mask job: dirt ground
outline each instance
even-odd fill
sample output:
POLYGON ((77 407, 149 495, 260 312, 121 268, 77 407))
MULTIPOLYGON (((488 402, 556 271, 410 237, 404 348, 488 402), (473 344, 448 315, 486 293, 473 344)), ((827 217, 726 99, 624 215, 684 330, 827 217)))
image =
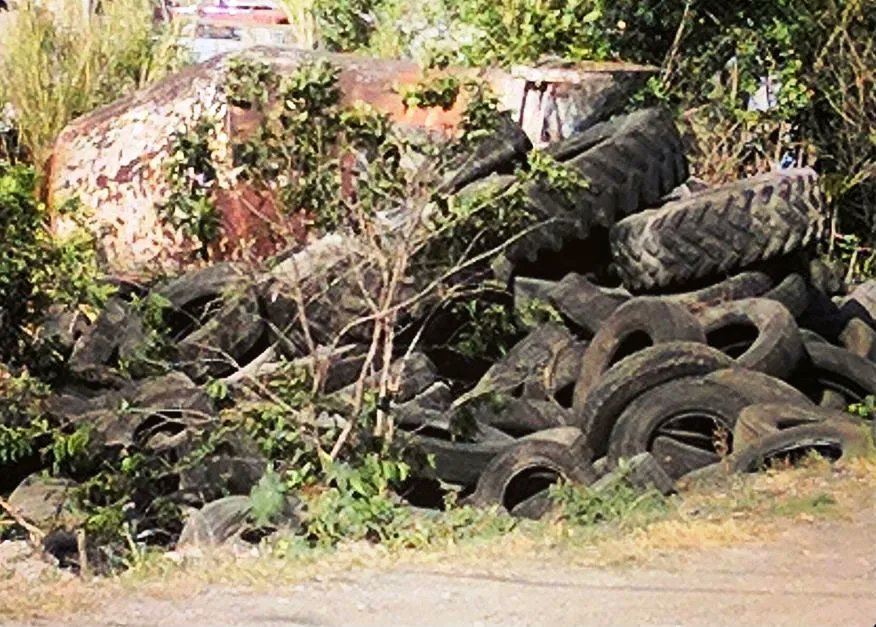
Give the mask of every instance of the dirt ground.
POLYGON ((210 585, 190 599, 163 599, 133 593, 102 605, 97 611, 70 619, 13 624, 26 625, 146 625, 167 626, 298 625, 649 625, 876 625, 876 508, 871 503, 841 520, 798 520, 771 540, 721 549, 664 553, 644 566, 625 568, 574 568, 557 561, 555 555, 543 560, 540 555, 518 556, 506 564, 480 567, 449 561, 423 566, 402 566, 378 571, 363 569, 264 591, 249 588, 210 585))

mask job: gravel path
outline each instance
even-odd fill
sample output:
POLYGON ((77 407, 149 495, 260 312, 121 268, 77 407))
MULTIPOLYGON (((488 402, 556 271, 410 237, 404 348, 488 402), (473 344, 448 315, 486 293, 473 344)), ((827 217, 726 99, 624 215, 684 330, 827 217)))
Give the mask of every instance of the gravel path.
POLYGON ((418 569, 401 569, 388 572, 355 571, 339 577, 300 584, 269 594, 229 588, 213 588, 187 601, 163 601, 150 598, 124 598, 104 608, 98 616, 83 616, 68 625, 147 625, 183 627, 249 625, 571 625, 856 625, 869 627, 876 624, 876 508, 869 508, 845 521, 798 523, 769 543, 693 553, 677 553, 662 559, 659 566, 613 569, 541 568, 537 554, 519 561, 499 576, 444 566, 441 572, 418 569))

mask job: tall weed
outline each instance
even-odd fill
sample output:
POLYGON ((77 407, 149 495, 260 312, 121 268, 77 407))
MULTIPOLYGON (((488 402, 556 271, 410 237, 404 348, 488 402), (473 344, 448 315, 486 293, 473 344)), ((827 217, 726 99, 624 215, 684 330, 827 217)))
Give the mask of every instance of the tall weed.
POLYGON ((186 63, 187 55, 178 44, 174 29, 155 23, 151 0, 109 0, 102 3, 100 14, 88 14, 79 0, 58 0, 49 7, 28 0, 19 4, 8 20, 0 60, 0 103, 12 104, 20 145, 28 159, 41 169, 45 166, 56 137, 69 121, 162 77, 186 63))

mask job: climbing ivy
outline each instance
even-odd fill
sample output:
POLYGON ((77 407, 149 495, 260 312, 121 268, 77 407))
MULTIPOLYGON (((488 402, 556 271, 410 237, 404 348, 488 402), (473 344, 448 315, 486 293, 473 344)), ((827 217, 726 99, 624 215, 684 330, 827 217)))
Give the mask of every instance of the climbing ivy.
POLYGON ((230 101, 247 104, 262 115, 261 123, 251 136, 233 146, 234 165, 242 179, 274 191, 282 211, 288 215, 299 213, 322 230, 330 230, 349 224, 352 204, 367 212, 373 207, 368 198, 392 188, 398 176, 400 154, 399 139, 394 136, 388 118, 365 106, 349 106, 343 103, 338 83, 339 69, 326 60, 304 61, 295 71, 278 78, 266 64, 248 61, 236 63, 232 82, 226 85, 230 101))
POLYGON ((209 246, 219 234, 220 221, 213 194, 217 187, 217 172, 211 148, 211 138, 215 133, 215 123, 202 117, 189 129, 174 133, 171 139, 171 152, 165 169, 170 189, 167 200, 160 204, 158 209, 169 224, 198 241, 200 256, 205 260, 209 258, 209 246))

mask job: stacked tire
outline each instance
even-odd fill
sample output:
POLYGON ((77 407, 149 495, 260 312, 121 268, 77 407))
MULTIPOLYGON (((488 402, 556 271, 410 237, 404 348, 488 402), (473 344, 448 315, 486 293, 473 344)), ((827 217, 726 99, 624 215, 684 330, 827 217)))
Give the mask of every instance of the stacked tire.
MULTIPOLYGON (((784 169, 713 187, 689 180, 679 132, 665 113, 652 108, 604 122, 547 149, 552 156, 591 181, 587 190, 564 202, 544 183, 531 198, 551 200, 538 205, 543 215, 563 218, 552 222, 551 236, 526 238, 510 253, 515 299, 540 298, 558 310, 568 337, 538 328, 444 414, 472 413, 482 428, 467 445, 444 441, 440 459, 466 446, 478 451, 477 463, 467 464, 465 454, 449 465, 469 472, 449 472, 441 478, 460 486, 472 503, 499 505, 516 514, 534 517, 545 512, 547 485, 561 480, 592 484, 630 459, 641 461, 650 485, 666 492, 676 480, 725 472, 752 472, 773 464, 795 462, 813 451, 834 460, 860 453, 869 446, 867 431, 876 427, 846 410, 876 394, 876 283, 849 291, 815 253, 823 233, 826 212, 817 174, 810 168, 784 169), (557 278, 536 264, 548 247, 570 257, 595 249, 594 228, 607 231, 609 247, 594 267, 557 278), (477 400, 503 394, 505 409, 487 408, 477 400), (574 345, 578 347, 577 365, 558 367, 574 345), (620 280, 610 285, 602 279, 613 276, 620 280)), ((434 453, 438 449, 426 438, 420 438, 434 453)))

